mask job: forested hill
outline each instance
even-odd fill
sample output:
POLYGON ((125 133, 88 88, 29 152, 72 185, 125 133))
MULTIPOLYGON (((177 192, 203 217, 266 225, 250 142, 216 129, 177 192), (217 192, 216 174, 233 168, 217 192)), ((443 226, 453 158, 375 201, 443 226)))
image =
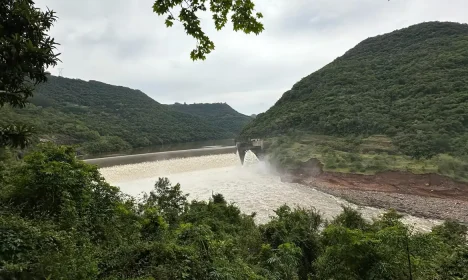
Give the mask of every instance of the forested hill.
POLYGON ((142 146, 155 145, 172 142, 182 142, 233 137, 233 134, 217 128, 202 118, 180 112, 172 109, 155 101, 140 91, 95 81, 87 81, 50 76, 48 82, 40 85, 36 88, 35 95, 31 100, 31 105, 24 109, 14 110, 10 108, 1 108, 0 123, 24 123, 32 125, 40 138, 66 144, 79 144, 88 152, 107 152, 142 146))
POLYGON ((384 134, 391 137, 403 151, 410 154, 417 146, 418 154, 423 149, 432 153, 447 152, 468 154, 468 128, 468 25, 448 22, 427 22, 365 40, 329 64, 299 81, 277 101, 275 105, 266 112, 257 116, 243 131, 242 136, 258 136, 262 137, 281 134, 294 130, 319 134, 340 136, 384 134))
POLYGON ((252 118, 248 116, 242 114, 236 111, 226 103, 207 103, 185 104, 176 103, 169 106, 173 109, 180 112, 185 113, 199 117, 203 119, 213 126, 225 131, 228 133, 232 133, 233 137, 237 136, 241 131, 244 126, 252 120, 252 118))

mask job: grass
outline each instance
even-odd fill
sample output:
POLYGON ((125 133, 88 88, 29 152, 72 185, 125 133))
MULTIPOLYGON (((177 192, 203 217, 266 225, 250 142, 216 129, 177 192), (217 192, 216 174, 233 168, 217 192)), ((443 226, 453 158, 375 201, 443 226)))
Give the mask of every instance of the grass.
POLYGON ((385 171, 404 171, 419 174, 436 173, 456 179, 456 180, 468 182, 468 161, 448 155, 442 154, 430 159, 422 160, 418 160, 399 154, 397 150, 390 139, 384 136, 376 135, 366 138, 342 138, 320 135, 311 135, 303 134, 272 138, 267 140, 267 152, 270 156, 270 160, 286 169, 293 170, 311 158, 315 158, 322 162, 325 171, 362 174, 370 175, 385 171))

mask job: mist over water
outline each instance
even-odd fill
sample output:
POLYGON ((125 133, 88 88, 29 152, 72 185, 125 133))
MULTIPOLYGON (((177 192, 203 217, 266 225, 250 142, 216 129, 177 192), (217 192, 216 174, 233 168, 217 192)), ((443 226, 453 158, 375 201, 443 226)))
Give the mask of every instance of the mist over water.
MULTIPOLYGON (((325 218, 330 219, 342 212, 342 205, 348 205, 361 211, 366 218, 370 219, 381 214, 385 210, 368 207, 359 207, 336 197, 321 192, 313 188, 297 184, 281 182, 280 177, 272 172, 267 163, 259 161, 253 153, 248 151, 245 158, 244 165, 241 165, 239 158, 236 154, 226 154, 176 159, 127 165, 121 165, 100 169, 103 176, 112 184, 120 187, 123 192, 137 197, 143 192, 148 192, 152 189, 155 182, 159 177, 168 177, 173 184, 180 183, 183 191, 190 194, 189 199, 208 200, 214 192, 223 194, 227 201, 236 203, 244 213, 249 214, 256 211, 256 221, 260 223, 267 222, 270 216, 274 215, 274 210, 285 203, 291 206, 314 207, 320 211, 325 218)), ((424 231, 441 222, 410 216, 405 216, 404 221, 408 224, 414 225, 415 229, 424 231)))

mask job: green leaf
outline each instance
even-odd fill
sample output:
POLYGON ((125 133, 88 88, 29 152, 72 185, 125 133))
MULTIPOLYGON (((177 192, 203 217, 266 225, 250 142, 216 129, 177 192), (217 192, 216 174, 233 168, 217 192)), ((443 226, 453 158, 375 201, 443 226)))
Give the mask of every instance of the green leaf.
POLYGON ((167 19, 166 18, 165 25, 166 23, 166 27, 172 27, 173 26, 173 22, 171 20, 167 19))

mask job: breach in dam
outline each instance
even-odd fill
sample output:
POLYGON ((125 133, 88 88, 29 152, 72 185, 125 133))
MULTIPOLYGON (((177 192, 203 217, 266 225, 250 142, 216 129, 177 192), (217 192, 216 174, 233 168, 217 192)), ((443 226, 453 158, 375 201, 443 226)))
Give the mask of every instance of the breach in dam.
POLYGON ((244 162, 246 152, 250 150, 252 152, 256 155, 259 160, 262 160, 264 156, 264 141, 261 139, 251 139, 247 141, 241 141, 237 142, 236 140, 236 144, 237 154, 239 155, 242 165, 244 162))

